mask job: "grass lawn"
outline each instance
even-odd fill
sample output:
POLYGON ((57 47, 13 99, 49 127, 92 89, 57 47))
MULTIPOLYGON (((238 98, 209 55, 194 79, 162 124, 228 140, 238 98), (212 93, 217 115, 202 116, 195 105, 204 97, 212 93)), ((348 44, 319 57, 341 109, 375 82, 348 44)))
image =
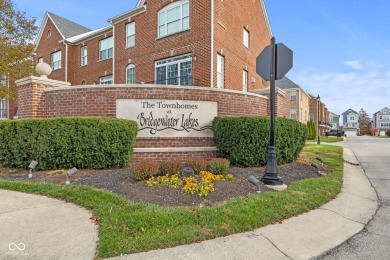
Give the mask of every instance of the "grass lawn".
MULTIPOLYGON (((343 137, 320 137, 320 142, 329 143, 340 142, 344 140, 343 137)), ((317 138, 314 140, 307 140, 307 142, 309 142, 313 143, 313 142, 317 143, 317 138)))
POLYGON ((100 257, 108 257, 123 254, 132 253, 196 242, 217 237, 255 229, 272 223, 276 223, 290 217, 303 213, 320 206, 332 199, 338 194, 342 186, 343 166, 342 148, 333 146, 306 145, 301 155, 301 159, 315 161, 315 156, 321 156, 324 163, 332 167, 333 172, 324 177, 303 180, 292 184, 283 192, 265 192, 260 195, 253 195, 246 198, 235 199, 223 204, 210 207, 183 207, 171 208, 148 204, 131 202, 119 196, 103 190, 80 186, 62 186, 44 183, 29 183, 9 181, 0 181, 0 188, 43 195, 66 200, 82 206, 92 211, 100 223, 98 252, 100 257))

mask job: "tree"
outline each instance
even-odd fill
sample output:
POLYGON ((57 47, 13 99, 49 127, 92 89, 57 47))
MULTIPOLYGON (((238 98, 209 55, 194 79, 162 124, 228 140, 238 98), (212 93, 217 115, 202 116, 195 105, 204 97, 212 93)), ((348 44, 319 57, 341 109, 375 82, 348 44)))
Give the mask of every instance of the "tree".
POLYGON ((372 124, 370 119, 368 115, 364 109, 362 107, 361 110, 359 112, 359 121, 358 119, 359 124, 360 134, 363 135, 367 134, 371 134, 370 129, 371 131, 371 124, 372 124))
POLYGON ((0 98, 6 97, 12 99, 16 98, 16 89, 15 80, 31 75, 33 71, 33 60, 32 60, 34 48, 33 38, 34 40, 38 28, 35 24, 36 19, 27 16, 25 12, 17 11, 15 4, 10 0, 0 0, 0 98))
POLYGON ((316 136, 316 131, 314 122, 311 120, 307 122, 307 124, 309 132, 308 137, 307 139, 310 140, 314 140, 316 136))

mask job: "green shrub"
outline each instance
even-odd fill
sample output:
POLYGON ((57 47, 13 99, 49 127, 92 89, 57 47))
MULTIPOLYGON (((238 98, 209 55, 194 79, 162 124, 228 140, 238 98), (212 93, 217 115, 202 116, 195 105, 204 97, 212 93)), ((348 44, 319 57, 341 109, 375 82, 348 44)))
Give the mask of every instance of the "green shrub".
POLYGON ((146 180, 153 176, 155 176, 158 172, 159 168, 159 164, 153 161, 147 160, 142 160, 138 162, 133 164, 132 167, 131 167, 134 179, 138 181, 146 180))
POLYGON ((159 168, 161 173, 161 174, 166 175, 164 174, 173 175, 180 173, 181 167, 181 162, 180 162, 176 160, 169 160, 161 163, 159 168))
MULTIPOLYGON (((214 138, 218 149, 218 153, 220 157, 226 158, 234 165, 241 167, 251 167, 262 166, 267 163, 267 155, 269 140, 269 117, 251 116, 229 117, 224 116, 222 117, 216 117, 213 121, 213 126, 214 138)), ((290 163, 297 159, 305 143, 308 134, 308 130, 307 126, 297 121, 283 118, 276 118, 275 142, 276 146, 277 160, 278 164, 290 163)))
POLYGON ((13 120, 0 122, 0 162, 2 166, 16 168, 26 168, 31 160, 35 160, 39 163, 36 169, 40 170, 69 168, 76 167, 81 169, 86 168, 99 169, 127 167, 132 159, 133 149, 137 132, 137 124, 133 121, 113 118, 87 117, 69 117, 65 118, 35 119, 13 120))
POLYGON ((307 122, 308 131, 308 135, 307 139, 310 140, 314 140, 316 137, 316 131, 314 122, 311 120, 307 122))
POLYGON ((214 158, 209 162, 208 169, 212 174, 219 175, 219 174, 226 175, 228 172, 230 167, 230 163, 229 160, 222 158, 214 158))
POLYGON ((200 174, 201 171, 206 171, 208 166, 208 164, 206 160, 199 158, 191 158, 193 159, 189 159, 185 164, 186 166, 190 167, 194 170, 196 174, 200 174))

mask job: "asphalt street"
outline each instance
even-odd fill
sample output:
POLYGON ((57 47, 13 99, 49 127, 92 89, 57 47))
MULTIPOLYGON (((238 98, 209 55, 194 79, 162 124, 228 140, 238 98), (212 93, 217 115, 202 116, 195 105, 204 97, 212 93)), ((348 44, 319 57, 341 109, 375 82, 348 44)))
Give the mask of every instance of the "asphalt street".
POLYGON ((348 137, 346 142, 342 142, 342 146, 350 148, 353 150, 358 160, 364 169, 369 180, 375 189, 379 198, 378 203, 378 209, 372 220, 366 226, 363 231, 352 237, 338 247, 315 259, 324 259, 329 260, 337 259, 372 260, 390 259, 390 138, 376 138, 365 136, 359 137, 348 137))

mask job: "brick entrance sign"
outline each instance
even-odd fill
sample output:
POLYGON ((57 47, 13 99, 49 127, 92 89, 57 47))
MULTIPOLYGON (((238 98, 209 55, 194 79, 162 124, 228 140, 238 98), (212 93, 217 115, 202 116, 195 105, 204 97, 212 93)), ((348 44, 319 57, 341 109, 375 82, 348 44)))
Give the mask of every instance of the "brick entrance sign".
POLYGON ((268 98, 262 95, 238 91, 217 89, 205 87, 155 85, 138 84, 124 85, 92 85, 70 86, 70 83, 39 77, 29 77, 17 81, 18 95, 19 118, 43 118, 77 116, 92 116, 115 117, 134 120, 138 123, 139 130, 136 142, 133 161, 144 159, 152 159, 156 161, 161 161, 172 158, 178 159, 201 158, 208 159, 216 157, 217 151, 213 138, 211 127, 212 120, 216 115, 227 116, 250 115, 267 115, 267 108, 268 98))

